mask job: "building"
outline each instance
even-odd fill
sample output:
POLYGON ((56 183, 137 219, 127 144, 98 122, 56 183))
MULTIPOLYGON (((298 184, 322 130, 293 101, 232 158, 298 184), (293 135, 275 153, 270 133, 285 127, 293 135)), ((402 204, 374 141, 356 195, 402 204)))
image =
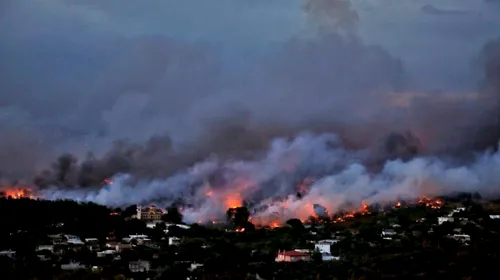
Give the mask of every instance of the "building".
POLYGON ((163 212, 153 205, 149 206, 151 207, 147 207, 143 208, 142 206, 137 206, 137 211, 136 218, 140 220, 150 221, 161 220, 163 213, 163 212))
POLYGON ((446 222, 454 222, 454 218, 452 217, 438 217, 438 224, 440 225, 446 222))
POLYGON ((321 253, 325 253, 330 254, 331 252, 331 243, 323 242, 315 244, 315 250, 320 252, 321 253))
POLYGON ((67 244, 78 245, 82 245, 86 244, 77 236, 73 235, 64 235, 64 239, 65 239, 67 244))
POLYGON ((12 250, 3 250, 5 251, 0 251, 0 256, 4 256, 14 259, 16 255, 16 252, 12 250))
POLYGON ((150 271, 150 262, 148 261, 138 260, 140 261, 133 261, 129 262, 129 270, 134 273, 142 272, 146 272, 150 271))
POLYGON ((39 245, 37 246, 35 251, 37 252, 46 250, 52 252, 54 252, 54 245, 39 245))
POLYGON ((169 245, 171 246, 175 246, 180 244, 180 238, 176 237, 169 237, 169 245))
POLYGON ((321 256, 322 256, 322 260, 325 261, 336 261, 340 260, 340 256, 334 256, 329 253, 322 253, 321 256))
POLYGON ((115 250, 103 250, 105 251, 97 252, 97 256, 98 258, 102 258, 107 256, 111 256, 117 253, 115 250))
POLYGON ((306 261, 310 261, 311 258, 309 254, 295 251, 281 251, 283 252, 278 252, 278 254, 275 260, 277 262, 289 262, 306 261))
POLYGON ((132 249, 132 245, 127 243, 120 243, 115 246, 116 253, 117 252, 121 252, 125 250, 129 250, 132 249))
POLYGON ((71 262, 67 264, 61 264, 61 270, 82 270, 87 268, 83 265, 79 263, 75 262, 71 262))

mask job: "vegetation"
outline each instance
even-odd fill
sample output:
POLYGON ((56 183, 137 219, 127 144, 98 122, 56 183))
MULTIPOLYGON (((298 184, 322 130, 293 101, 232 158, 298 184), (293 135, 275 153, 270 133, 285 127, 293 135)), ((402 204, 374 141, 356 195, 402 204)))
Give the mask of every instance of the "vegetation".
MULTIPOLYGON (((229 225, 207 227, 195 224, 188 229, 172 226, 168 228, 162 222, 151 228, 143 221, 131 218, 135 207, 124 209, 111 209, 91 203, 79 203, 72 201, 47 201, 1 198, 0 208, 4 214, 0 231, 0 250, 15 250, 15 257, 0 256, 0 274, 3 279, 184 279, 189 276, 193 279, 254 279, 257 275, 262 279, 431 279, 437 278, 458 279, 491 279, 495 274, 500 255, 500 221, 489 218, 490 211, 486 204, 481 205, 469 199, 454 203, 465 206, 468 210, 456 214, 454 221, 437 225, 437 217, 446 215, 455 206, 450 204, 440 209, 431 209, 424 206, 406 207, 389 211, 357 216, 343 223, 334 223, 325 219, 306 225, 297 219, 288 220, 284 226, 273 229, 256 229, 248 222, 249 212, 243 207, 227 210, 229 225), (120 251, 119 258, 97 256, 97 251, 87 246, 55 245, 53 253, 36 250, 37 246, 51 243, 49 236, 60 233, 71 234, 84 238, 97 238, 102 251, 110 239, 118 241, 132 234, 147 234, 153 244, 141 244, 132 240, 132 248, 120 251), (310 262, 287 263, 277 263, 273 260, 279 250, 314 249, 313 241, 333 238, 341 240, 331 247, 332 254, 341 256, 341 261, 322 261, 320 254, 314 253, 310 262), (129 270, 129 261, 149 260, 152 270, 148 272, 134 273, 129 270), (85 265, 85 269, 74 271, 63 271, 60 266, 71 261, 85 265), (458 231, 471 237, 467 245, 449 238, 458 231), (383 239, 379 233, 386 228, 393 228, 397 234, 390 240, 383 239), (169 246, 168 237, 179 236, 182 242, 177 246, 169 246), (202 268, 193 270, 188 269, 192 263, 204 264, 202 268), (51 260, 40 260, 41 253, 47 255, 51 260), (229 230, 245 228, 244 232, 229 230)), ((163 219, 170 223, 178 223, 182 218, 176 207, 170 207, 163 219)))

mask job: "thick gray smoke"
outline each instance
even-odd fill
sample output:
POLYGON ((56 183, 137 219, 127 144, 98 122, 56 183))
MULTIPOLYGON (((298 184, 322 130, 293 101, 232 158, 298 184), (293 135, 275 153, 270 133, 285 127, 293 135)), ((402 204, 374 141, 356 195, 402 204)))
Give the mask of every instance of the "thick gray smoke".
POLYGON ((108 205, 119 206, 154 202, 166 206, 182 198, 184 203, 191 206, 183 210, 188 222, 206 221, 223 217, 226 209, 233 205, 240 205, 245 201, 256 202, 258 211, 253 214, 255 219, 263 219, 274 217, 273 213, 281 213, 279 220, 295 217, 306 218, 315 211, 334 212, 349 203, 360 205, 362 201, 373 203, 381 203, 404 199, 416 199, 424 195, 431 196, 462 192, 474 191, 490 197, 499 195, 500 173, 500 153, 486 152, 478 155, 473 161, 466 165, 458 165, 433 157, 416 157, 408 161, 397 160, 387 161, 380 172, 371 173, 363 163, 367 153, 360 151, 355 152, 346 150, 336 135, 326 134, 303 134, 291 140, 275 139, 266 154, 255 160, 222 160, 217 157, 208 158, 164 180, 135 180, 128 174, 116 175, 114 183, 97 190, 80 189, 76 190, 55 188, 44 191, 44 198, 58 198, 63 197, 86 201, 92 201, 108 205), (299 199, 296 194, 302 178, 312 178, 316 179, 307 192, 299 199), (211 180, 215 174, 222 179, 217 182, 211 180))
MULTIPOLYGON (((48 197, 78 197, 115 205, 159 199, 165 203, 182 194, 209 208, 197 194, 205 186, 229 188, 241 172, 233 167, 234 162, 255 165, 252 170, 267 166, 269 174, 248 175, 257 187, 243 197, 257 201, 268 196, 285 196, 305 177, 321 178, 343 173, 356 167, 376 184, 391 163, 407 166, 417 158, 429 161, 437 156, 468 167, 474 165, 474 153, 496 148, 498 140, 498 42, 486 43, 499 35, 498 5, 456 0, 452 6, 446 1, 436 0, 435 7, 445 10, 475 12, 451 17, 428 15, 420 12, 426 1, 403 2, 334 0, 274 1, 234 1, 220 0, 152 1, 147 5, 134 1, 88 1, 84 4, 62 0, 36 1, 5 1, 0 28, 0 149, 0 176, 5 180, 34 179, 37 186, 49 190, 48 197), (299 160, 288 172, 280 171, 281 161, 274 169, 267 159, 284 139, 319 146, 310 150, 332 153, 331 158, 316 161, 316 155, 299 160), (114 178, 116 183, 98 191, 106 178, 114 178), (313 136, 298 136, 308 130, 313 136), (408 34, 400 34, 403 25, 408 34)), ((193 218, 204 211, 194 209, 193 218)), ((315 202, 330 209, 332 205, 315 202)))

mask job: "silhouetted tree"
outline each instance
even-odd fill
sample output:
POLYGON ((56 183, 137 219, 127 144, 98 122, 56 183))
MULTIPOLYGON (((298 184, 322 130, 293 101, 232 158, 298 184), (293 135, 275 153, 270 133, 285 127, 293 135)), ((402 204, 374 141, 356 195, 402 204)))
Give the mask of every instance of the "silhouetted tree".
POLYGON ((183 217, 181 213, 179 211, 177 207, 172 205, 166 209, 167 213, 166 214, 162 216, 162 220, 166 222, 172 223, 179 224, 182 222, 183 217))
POLYGON ((226 214, 229 222, 233 223, 234 226, 238 228, 243 228, 247 225, 250 215, 250 213, 246 207, 238 207, 236 208, 231 208, 227 210, 226 214))

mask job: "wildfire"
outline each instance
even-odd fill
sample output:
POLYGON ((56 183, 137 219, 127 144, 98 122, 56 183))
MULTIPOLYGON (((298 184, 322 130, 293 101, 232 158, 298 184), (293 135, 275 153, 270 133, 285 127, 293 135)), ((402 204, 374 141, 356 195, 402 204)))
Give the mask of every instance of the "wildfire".
POLYGON ((400 208, 402 206, 401 202, 397 202, 395 205, 396 208, 400 208))
POLYGON ((423 205, 424 205, 433 209, 439 209, 441 208, 443 203, 441 200, 437 199, 431 199, 427 197, 423 196, 418 202, 418 204, 423 205))
POLYGON ((28 198, 29 199, 34 199, 36 198, 32 195, 30 190, 28 189, 18 188, 20 189, 8 189, 4 191, 4 196, 6 197, 10 197, 14 199, 28 198))
POLYGON ((308 192, 311 186, 315 181, 315 179, 313 178, 305 178, 302 183, 298 185, 298 192, 302 194, 308 192))
POLYGON ((239 228, 234 231, 238 232, 244 232, 245 230, 245 228, 239 228))
POLYGON ((242 202, 241 196, 237 193, 235 193, 227 196, 225 202, 226 208, 236 208, 241 207, 243 203, 242 202))

